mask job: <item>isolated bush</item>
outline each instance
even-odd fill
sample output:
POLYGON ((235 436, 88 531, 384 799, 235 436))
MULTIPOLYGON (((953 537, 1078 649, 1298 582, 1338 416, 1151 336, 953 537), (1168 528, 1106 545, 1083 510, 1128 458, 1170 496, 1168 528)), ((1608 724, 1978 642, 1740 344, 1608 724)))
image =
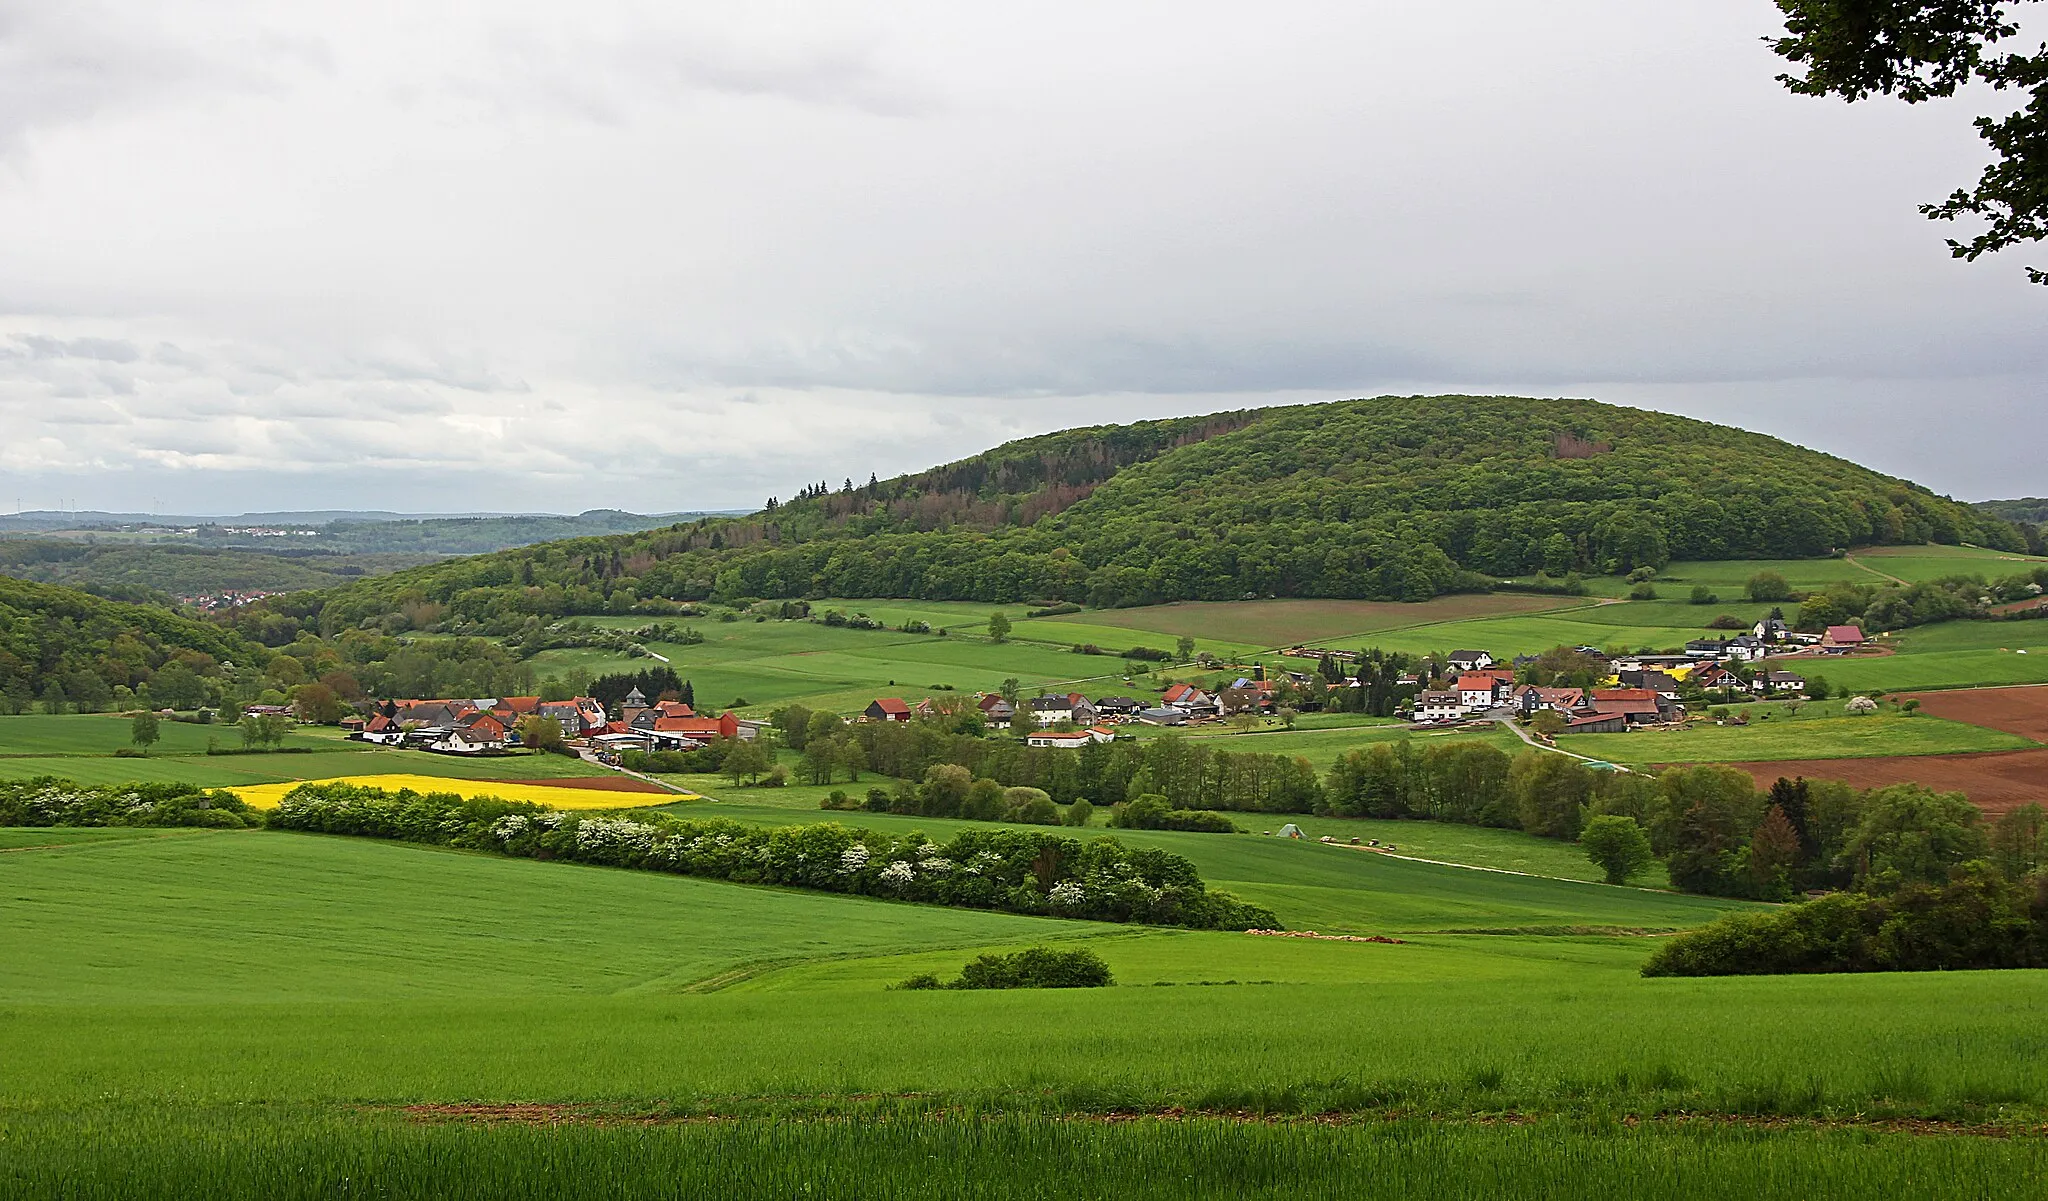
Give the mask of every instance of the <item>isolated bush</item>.
POLYGON ((1658 593, 1653 583, 1645 581, 1634 585, 1629 594, 1630 599, 1640 601, 1658 599, 1658 593))
POLYGON ((1041 946, 1007 955, 991 954, 979 956, 964 967, 960 978, 948 987, 959 989, 1063 988, 1102 987, 1113 984, 1112 972, 1100 957, 1088 949, 1058 950, 1041 946))
POLYGON ((1708 605, 1718 603, 1720 598, 1707 585, 1696 585, 1691 589, 1689 599, 1691 604, 1700 605, 1708 605))
POLYGON ((1632 816, 1604 815, 1589 819, 1580 835, 1580 843, 1590 861, 1601 868, 1608 884, 1621 885, 1648 868, 1655 858, 1648 836, 1632 816))

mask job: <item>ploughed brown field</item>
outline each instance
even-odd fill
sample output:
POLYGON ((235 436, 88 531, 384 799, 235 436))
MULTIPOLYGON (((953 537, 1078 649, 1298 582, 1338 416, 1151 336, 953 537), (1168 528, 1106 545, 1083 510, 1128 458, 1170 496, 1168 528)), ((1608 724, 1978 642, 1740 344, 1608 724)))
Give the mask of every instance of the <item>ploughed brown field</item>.
POLYGON ((554 778, 537 781, 533 780, 513 781, 507 780, 483 781, 489 783, 543 784, 549 787, 558 787, 633 793, 664 793, 670 791, 648 781, 622 775, 610 775, 601 777, 554 778))
MULTIPOLYGON (((1765 788, 1781 776, 1842 780, 1863 789, 1898 783, 1918 783, 1940 791, 1960 791, 1988 815, 1997 816, 2034 800, 2048 805, 2048 748, 2034 750, 1948 755, 1738 763, 1732 765, 1748 772, 1765 788)), ((1907 694, 1919 700, 1924 713, 2048 742, 2048 687, 2021 686, 1907 694)))

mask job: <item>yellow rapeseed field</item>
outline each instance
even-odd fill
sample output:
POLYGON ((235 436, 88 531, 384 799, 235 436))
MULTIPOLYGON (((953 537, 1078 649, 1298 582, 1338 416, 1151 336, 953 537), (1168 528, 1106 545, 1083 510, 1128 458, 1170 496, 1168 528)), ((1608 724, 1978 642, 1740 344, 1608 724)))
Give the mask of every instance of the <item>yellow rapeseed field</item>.
POLYGON ((298 781, 238 786, 228 789, 249 805, 262 809, 275 808, 286 794, 304 783, 344 783, 376 788, 391 792, 408 789, 423 793, 433 792, 458 794, 466 798, 484 796, 537 803, 561 810, 588 810, 654 806, 681 800, 700 799, 697 794, 634 792, 555 786, 538 781, 496 782, 401 774, 383 774, 340 777, 316 781, 298 781))

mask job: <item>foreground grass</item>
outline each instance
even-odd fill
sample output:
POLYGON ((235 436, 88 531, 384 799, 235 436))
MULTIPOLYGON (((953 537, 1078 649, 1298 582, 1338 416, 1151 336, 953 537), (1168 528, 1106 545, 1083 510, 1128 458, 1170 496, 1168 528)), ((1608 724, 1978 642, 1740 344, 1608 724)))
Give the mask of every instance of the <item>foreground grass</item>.
POLYGON ((0 1117, 0 1192, 27 1198, 254 1198, 533 1199, 571 1197, 1150 1198, 1480 1198, 1525 1197, 1993 1198, 2018 1195, 2048 1169, 2048 1139, 1994 1140, 1819 1130, 1766 1134, 1740 1128, 1631 1128, 1551 1121, 1519 1126, 1443 1125, 1414 1120, 1334 1127, 1199 1120, 1102 1123, 974 1115, 904 1122, 758 1123, 644 1126, 589 1124, 423 1124, 389 1113, 96 1111, 0 1117))

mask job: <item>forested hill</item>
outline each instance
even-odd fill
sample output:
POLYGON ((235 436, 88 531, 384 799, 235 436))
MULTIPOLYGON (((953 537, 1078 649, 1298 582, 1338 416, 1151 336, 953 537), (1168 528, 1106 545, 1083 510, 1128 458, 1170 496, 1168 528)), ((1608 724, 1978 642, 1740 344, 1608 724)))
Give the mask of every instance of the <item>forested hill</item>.
POLYGON ((114 706, 118 689, 136 690, 149 683, 165 684, 167 703, 199 692, 201 679, 219 674, 238 659, 243 667, 269 656, 231 631, 160 606, 113 601, 67 588, 0 577, 0 711, 18 712, 32 700, 44 702, 55 712, 68 705, 91 711, 114 706))
POLYGON ((1672 559, 1801 557, 1871 543, 1968 542, 2015 550, 2025 545, 2013 525, 1904 481, 1771 438, 1694 420, 1589 402, 1486 397, 1365 399, 1070 431, 1010 443, 971 459, 892 480, 816 486, 749 517, 701 520, 643 533, 563 541, 425 567, 276 605, 279 614, 346 625, 379 620, 388 628, 458 618, 492 629, 514 628, 531 615, 630 611, 641 600, 893 596, 1009 602, 1045 598, 1109 605, 1266 595, 1415 600, 1535 572, 1613 572, 1672 559))

